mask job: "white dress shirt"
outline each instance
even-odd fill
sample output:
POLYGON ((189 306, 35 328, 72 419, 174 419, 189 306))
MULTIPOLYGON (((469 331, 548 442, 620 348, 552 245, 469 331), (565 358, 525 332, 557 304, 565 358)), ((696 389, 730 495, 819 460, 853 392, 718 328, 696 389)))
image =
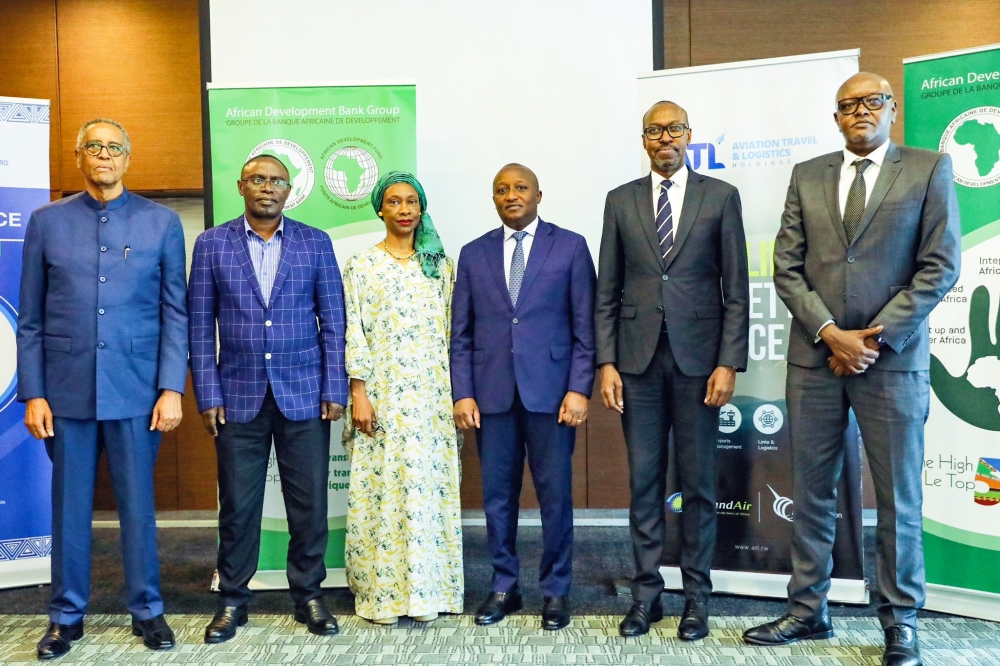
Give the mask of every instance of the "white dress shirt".
MULTIPOLYGON (((844 148, 844 161, 840 172, 839 189, 839 210, 842 222, 850 189, 856 175, 856 168, 853 163, 860 159, 867 159, 872 161, 863 174, 865 185, 865 201, 866 207, 884 161, 889 144, 888 139, 880 146, 863 158, 844 148)), ((817 332, 815 342, 820 340, 819 334, 827 325, 835 323, 832 319, 824 322, 817 332)))
MULTIPOLYGON (((673 184, 668 190, 668 200, 670 204, 672 213, 672 223, 675 234, 681 216, 689 173, 686 165, 682 165, 680 169, 669 179, 673 184)), ((661 183, 666 179, 656 172, 651 170, 653 205, 653 219, 655 220, 661 189, 661 183)))
MULTIPOLYGON (((510 280, 510 270, 516 244, 516 240, 513 235, 516 231, 505 225, 502 227, 504 235, 504 243, 503 247, 504 255, 504 264, 505 278, 509 286, 510 280)), ((524 264, 526 269, 529 255, 537 229, 539 218, 536 216, 534 220, 522 230, 528 233, 522 240, 522 248, 524 256, 524 264)))

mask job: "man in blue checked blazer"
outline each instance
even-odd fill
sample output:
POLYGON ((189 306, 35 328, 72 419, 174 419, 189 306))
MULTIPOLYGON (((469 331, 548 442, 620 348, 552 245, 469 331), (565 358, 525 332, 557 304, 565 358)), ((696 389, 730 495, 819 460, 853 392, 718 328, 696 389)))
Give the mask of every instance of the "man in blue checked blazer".
POLYGON ((337 621, 323 605, 321 584, 327 574, 324 562, 328 538, 327 515, 330 421, 340 419, 348 395, 344 361, 344 308, 342 282, 330 238, 326 233, 283 216, 282 211, 290 191, 289 174, 281 160, 263 154, 246 162, 237 185, 245 204, 245 215, 201 234, 195 243, 189 287, 191 364, 198 407, 208 431, 216 438, 220 502, 218 571, 220 579, 220 608, 204 634, 208 644, 228 641, 247 620, 247 606, 251 596, 248 584, 257 569, 263 501, 268 462, 273 439, 290 533, 287 574, 297 620, 318 636, 338 633, 337 621), (219 335, 217 360, 216 323, 219 335))

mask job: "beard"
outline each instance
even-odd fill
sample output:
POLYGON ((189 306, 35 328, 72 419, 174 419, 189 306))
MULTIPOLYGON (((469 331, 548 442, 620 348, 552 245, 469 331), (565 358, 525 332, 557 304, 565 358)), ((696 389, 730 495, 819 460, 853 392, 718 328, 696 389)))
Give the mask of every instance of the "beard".
POLYGON ((683 163, 684 157, 679 155, 678 157, 673 160, 665 160, 653 159, 652 162, 660 171, 674 171, 680 168, 683 163))

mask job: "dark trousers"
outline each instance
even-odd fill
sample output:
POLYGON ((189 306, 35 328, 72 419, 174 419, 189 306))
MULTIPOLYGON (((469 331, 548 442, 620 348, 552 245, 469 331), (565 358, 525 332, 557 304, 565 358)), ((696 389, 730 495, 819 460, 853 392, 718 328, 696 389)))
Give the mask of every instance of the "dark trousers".
POLYGON ((164 613, 160 591, 154 499, 153 472, 161 438, 160 431, 149 431, 151 414, 130 419, 97 421, 54 417, 54 437, 46 440, 46 449, 53 463, 52 496, 52 550, 51 554, 52 596, 49 608, 50 621, 70 626, 81 622, 86 612, 90 593, 92 508, 97 464, 101 448, 106 450, 119 517, 128 612, 137 620, 146 620, 164 613))
POLYGON ((673 428, 682 499, 680 569, 686 598, 707 601, 712 591, 710 572, 716 536, 715 450, 717 442, 719 408, 704 406, 708 377, 689 377, 682 374, 675 364, 666 333, 661 333, 656 351, 648 368, 640 375, 622 374, 624 407, 622 420, 630 467, 630 527, 633 543, 636 573, 632 586, 633 600, 648 602, 658 599, 663 590, 663 580, 659 571, 664 548, 666 478, 668 461, 668 435, 673 428))
POLYGON ((287 575, 291 595, 297 607, 322 595, 321 584, 326 577, 325 558, 328 538, 327 487, 329 464, 330 423, 317 418, 300 421, 289 420, 280 412, 269 386, 260 412, 248 423, 227 423, 219 427, 217 446, 220 507, 219 516, 219 550, 217 564, 220 580, 220 606, 245 606, 252 595, 247 585, 256 572, 259 558, 261 524, 268 462, 273 438, 290 536, 287 563, 287 575))
POLYGON ((494 571, 490 588, 496 592, 507 592, 517 584, 519 577, 519 562, 516 549, 519 504, 526 453, 540 507, 543 535, 543 552, 539 575, 540 588, 544 596, 566 596, 570 590, 572 575, 573 509, 572 496, 572 459, 576 434, 576 429, 557 423, 558 414, 530 412, 522 404, 516 391, 511 410, 498 414, 482 414, 477 440, 480 458, 488 539, 494 571))
POLYGON ((848 424, 848 410, 853 408, 868 457, 876 496, 878 521, 876 531, 876 578, 880 601, 878 615, 883 628, 899 624, 916 627, 916 609, 923 606, 925 598, 925 574, 922 543, 922 466, 924 455, 924 425, 929 411, 929 371, 895 372, 871 369, 858 376, 838 377, 828 368, 805 368, 789 364, 786 389, 794 472, 793 496, 795 512, 791 553, 793 572, 788 586, 789 612, 805 620, 826 611, 833 562, 832 553, 836 530, 837 491, 844 460, 844 432, 848 424))

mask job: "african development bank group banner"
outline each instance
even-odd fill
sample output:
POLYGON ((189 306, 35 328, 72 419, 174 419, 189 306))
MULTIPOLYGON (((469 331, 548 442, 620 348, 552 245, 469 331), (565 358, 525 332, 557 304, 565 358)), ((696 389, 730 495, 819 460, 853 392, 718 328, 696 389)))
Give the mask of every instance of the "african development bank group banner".
MULTIPOLYGON (((795 508, 792 499, 792 464, 785 396, 785 357, 792 320, 790 313, 777 296, 773 282, 773 252, 793 164, 843 148, 844 142, 833 119, 835 94, 841 83, 858 71, 858 50, 854 50, 653 72, 639 78, 640 114, 658 100, 672 100, 687 110, 693 135, 688 150, 688 166, 694 171, 729 182, 740 190, 748 249, 750 300, 750 355, 748 371, 737 376, 736 391, 731 403, 721 408, 716 455, 718 533, 712 580, 718 592, 784 597, 791 568, 790 545, 795 508)), ((840 488, 831 600, 859 603, 867 600, 862 561, 861 445, 854 424, 849 430, 840 488)), ((668 532, 678 535, 682 498, 675 479, 668 479, 668 532)), ((667 555, 663 574, 668 587, 680 588, 679 538, 668 538, 675 550, 667 555)), ((648 160, 643 152, 642 174, 649 171, 648 160)))
MULTIPOLYGON (((250 157, 265 153, 278 157, 289 169, 292 187, 284 211, 289 217, 327 231, 331 235, 341 268, 355 251, 368 247, 384 235, 384 228, 369 200, 380 174, 393 170, 416 172, 416 92, 413 84, 283 86, 232 86, 209 84, 209 95, 212 171, 213 225, 222 224, 244 213, 244 202, 236 189, 243 165, 250 157)), ((265 494, 259 570, 252 583, 255 589, 288 587, 285 574, 289 536, 277 464, 272 451, 265 494)), ((343 587, 349 464, 341 442, 344 418, 332 425, 329 477, 329 542, 325 561, 330 573, 324 585, 343 587)))
POLYGON ((923 478, 923 536, 928 587, 927 608, 1000 621, 1000 317, 997 310, 1000 299, 1000 44, 987 47, 904 60, 906 145, 946 152, 952 157, 956 191, 960 207, 963 239, 962 272, 958 283, 931 315, 931 408, 927 423, 923 478))
POLYGON ((24 234, 31 212, 49 202, 49 100, 0 97, 0 588, 48 583, 50 579, 51 524, 51 466, 43 443, 32 438, 23 424, 25 409, 17 400, 16 333, 24 234))

